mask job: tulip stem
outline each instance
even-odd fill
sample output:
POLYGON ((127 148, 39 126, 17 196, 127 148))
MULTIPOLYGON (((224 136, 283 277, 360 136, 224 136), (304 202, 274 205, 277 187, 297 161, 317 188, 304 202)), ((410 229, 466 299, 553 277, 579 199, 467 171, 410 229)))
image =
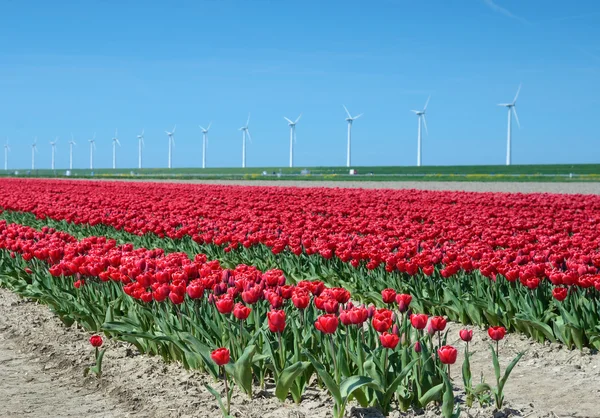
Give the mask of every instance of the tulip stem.
POLYGON ((227 401, 226 406, 227 415, 231 414, 230 413, 230 399, 228 386, 228 382, 227 373, 225 368, 223 365, 224 380, 225 388, 225 392, 227 401))
POLYGON ((284 348, 282 344, 282 339, 280 331, 278 334, 278 338, 280 355, 281 370, 284 370, 285 368, 285 357, 284 348))
POLYGON ((340 378, 336 358, 333 337, 332 333, 331 335, 330 333, 330 341, 331 351, 334 367, 334 371, 337 385, 341 384, 340 383, 340 378))
POLYGON ((499 356, 499 340, 496 340, 496 355, 499 356))
POLYGON ((388 351, 389 351, 386 347, 385 350, 385 356, 383 374, 383 386, 386 391, 387 391, 387 387, 388 367, 388 351))

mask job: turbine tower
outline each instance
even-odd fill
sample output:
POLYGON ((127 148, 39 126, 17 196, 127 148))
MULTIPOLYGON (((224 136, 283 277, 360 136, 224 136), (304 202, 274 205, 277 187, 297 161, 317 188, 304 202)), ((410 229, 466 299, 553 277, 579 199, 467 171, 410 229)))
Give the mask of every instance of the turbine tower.
POLYGON ((354 117, 353 118, 347 108, 343 105, 348 117, 345 119, 348 123, 347 147, 347 159, 346 166, 350 168, 351 162, 351 130, 353 121, 359 118, 363 115, 362 113, 354 117))
POLYGON ((57 138, 56 136, 55 141, 50 141, 50 144, 52 148, 51 161, 51 169, 54 170, 55 170, 55 154, 56 144, 58 140, 58 136, 57 138))
POLYGON ((203 150, 202 155, 202 168, 206 168, 206 150, 208 139, 208 133, 210 129, 212 122, 209 122, 208 126, 206 129, 201 126, 200 127, 202 131, 203 135, 203 141, 202 146, 203 150))
POLYGON ((251 136, 249 131, 249 127, 250 113, 247 120, 247 123, 242 127, 238 129, 243 132, 242 151, 242 168, 246 168, 246 134, 251 143, 252 141, 251 136))
POLYGON ((171 132, 167 131, 164 132, 168 135, 169 146, 168 153, 168 168, 171 169, 172 167, 172 148, 174 145, 174 134, 176 129, 175 125, 171 132))
POLYGON ((4 146, 4 170, 7 171, 8 169, 8 152, 10 152, 10 148, 8 142, 8 137, 7 140, 4 146))
POLYGON ((115 135, 112 140, 113 142, 113 169, 116 169, 116 148, 117 144, 120 148, 121 145, 117 137, 118 135, 118 129, 116 129, 115 134, 115 135))
POLYGON ((507 143, 506 164, 507 166, 511 164, 512 151, 511 148, 511 122, 512 116, 511 112, 513 113, 518 126, 520 129, 520 125, 516 109, 516 102, 520 92, 521 85, 519 85, 517 92, 512 102, 510 103, 499 104, 499 106, 507 107, 508 111, 508 122, 507 139, 507 143))
POLYGON ((294 143, 296 140, 296 125, 300 119, 302 115, 301 113, 296 120, 292 121, 286 117, 284 117, 290 127, 290 156, 289 167, 293 167, 293 149, 294 143))
POLYGON ((144 144, 144 129, 143 129, 141 134, 137 136, 138 140, 138 168, 141 169, 142 167, 142 148, 144 144))
POLYGON ((70 150, 69 161, 69 169, 72 170, 73 168, 73 146, 76 145, 76 142, 74 141, 73 134, 71 134, 71 141, 69 141, 70 150))
POLYGON ((93 170, 93 151, 96 149, 95 142, 96 133, 94 133, 93 138, 87 141, 90 143, 90 170, 93 170))
POLYGON ((35 170, 35 153, 37 153, 38 152, 37 147, 37 137, 35 137, 32 146, 32 171, 35 170))
POLYGON ((426 133, 428 133, 427 125, 425 116, 428 103, 431 97, 429 96, 422 111, 412 110, 418 117, 418 136, 417 159, 417 166, 420 167, 422 159, 422 130, 421 126, 424 125, 426 133))

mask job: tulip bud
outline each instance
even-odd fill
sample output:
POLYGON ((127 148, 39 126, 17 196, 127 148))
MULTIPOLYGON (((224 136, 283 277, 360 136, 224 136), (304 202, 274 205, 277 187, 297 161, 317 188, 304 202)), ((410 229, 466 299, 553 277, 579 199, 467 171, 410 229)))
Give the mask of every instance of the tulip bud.
POLYGON ((392 328, 392 334, 399 335, 399 329, 397 325, 398 324, 394 324, 392 328))
POLYGON ((369 306, 367 310, 368 312, 368 317, 370 320, 373 316, 375 312, 375 308, 372 304, 371 306, 369 306))
POLYGON ((420 353, 421 351, 421 345, 419 341, 418 341, 416 342, 415 342, 414 346, 414 350, 416 353, 420 353))

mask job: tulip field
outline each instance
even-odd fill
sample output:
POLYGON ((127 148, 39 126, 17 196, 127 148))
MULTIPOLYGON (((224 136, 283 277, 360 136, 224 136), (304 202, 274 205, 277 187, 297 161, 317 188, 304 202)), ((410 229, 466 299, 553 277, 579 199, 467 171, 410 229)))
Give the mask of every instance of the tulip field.
POLYGON ((490 404, 502 409, 504 387, 522 352, 502 371, 498 359, 498 342, 509 332, 518 332, 540 342, 559 342, 572 349, 600 348, 600 196, 304 188, 258 187, 19 179, 0 180, 0 285, 22 296, 47 304, 68 327, 76 323, 99 336, 92 341, 99 362, 92 370, 100 377, 102 356, 100 336, 132 343, 139 351, 203 371, 226 383, 224 393, 207 386, 227 417, 232 389, 251 396, 269 387, 277 398, 301 403, 308 387, 325 387, 334 401, 333 417, 344 417, 349 402, 378 408, 384 415, 395 409, 437 407, 445 418, 461 414, 449 369, 460 370, 465 405, 490 404), (471 377, 468 347, 473 327, 487 328, 496 380, 488 383, 471 377), (463 323, 460 338, 467 349, 463 357, 448 343, 447 320, 463 323))

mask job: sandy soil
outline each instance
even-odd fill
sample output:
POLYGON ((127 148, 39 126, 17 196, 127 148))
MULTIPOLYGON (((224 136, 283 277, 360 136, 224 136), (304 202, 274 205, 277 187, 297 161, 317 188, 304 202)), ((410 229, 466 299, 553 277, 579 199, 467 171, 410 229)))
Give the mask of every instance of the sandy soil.
POLYGON ((174 180, 159 180, 155 179, 149 180, 140 180, 130 179, 124 180, 102 179, 93 179, 97 181, 137 181, 183 183, 196 184, 212 184, 258 186, 305 187, 354 188, 379 189, 404 189, 488 192, 535 193, 587 194, 600 194, 600 183, 584 182, 563 183, 559 182, 448 182, 422 181, 303 181, 283 180, 279 181, 271 180, 174 180))
MULTIPOLYGON (((0 397, 2 404, 0 416, 19 417, 219 417, 215 400, 203 387, 204 382, 222 388, 205 375, 185 370, 177 364, 164 364, 161 359, 137 354, 135 348, 120 342, 109 341, 103 365, 103 376, 101 382, 90 376, 83 378, 82 370, 93 362, 93 353, 88 343, 89 334, 76 327, 65 328, 47 307, 23 300, 6 290, 0 288, 0 397)), ((600 398, 600 356, 587 352, 569 351, 556 344, 540 345, 518 335, 510 335, 501 343, 500 354, 503 368, 518 351, 528 350, 506 386, 507 415, 527 417, 600 417, 600 409, 596 400, 600 398)), ((251 401, 237 392, 234 396, 232 411, 236 417, 287 418, 330 417, 332 404, 326 393, 311 389, 299 407, 288 401, 282 405, 270 391, 256 395, 251 401)), ((471 348, 474 352, 472 368, 475 379, 482 371, 490 383, 493 375, 486 333, 477 329, 471 348)), ((354 406, 348 409, 349 417, 380 418, 379 412, 354 406)), ((401 414, 396 410, 390 417, 439 417, 435 409, 416 413, 401 414)), ((493 417, 493 409, 473 408, 460 416, 493 417)), ((460 367, 456 365, 453 374, 457 397, 464 399, 460 389, 460 367)), ((449 338, 449 343, 461 348, 463 344, 457 338, 449 338)), ((451 324, 450 336, 457 335, 458 324, 451 324)))

